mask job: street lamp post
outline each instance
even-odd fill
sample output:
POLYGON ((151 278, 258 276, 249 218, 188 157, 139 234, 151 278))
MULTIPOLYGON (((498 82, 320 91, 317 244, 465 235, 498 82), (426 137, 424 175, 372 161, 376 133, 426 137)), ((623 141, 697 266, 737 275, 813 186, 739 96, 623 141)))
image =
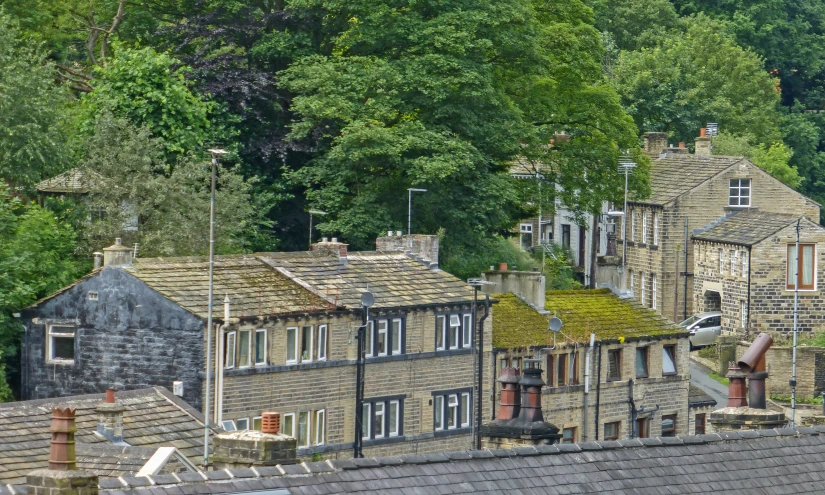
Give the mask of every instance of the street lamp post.
POLYGON ((310 209, 308 212, 310 216, 309 219, 309 245, 308 249, 312 250, 312 233, 313 215, 323 216, 327 215, 327 212, 313 209, 310 209))
POLYGON ((631 170, 636 167, 636 164, 628 159, 624 160, 620 159, 619 166, 619 171, 624 173, 625 177, 624 200, 624 206, 623 211, 625 214, 622 223, 622 237, 623 241, 622 262, 622 274, 623 288, 627 288, 626 275, 626 252, 627 242, 626 235, 628 214, 627 213, 628 189, 629 175, 631 170))
POLYGON ((409 201, 408 204, 408 248, 410 249, 412 248, 411 227, 411 216, 412 194, 414 192, 427 192, 427 189, 408 188, 409 201))

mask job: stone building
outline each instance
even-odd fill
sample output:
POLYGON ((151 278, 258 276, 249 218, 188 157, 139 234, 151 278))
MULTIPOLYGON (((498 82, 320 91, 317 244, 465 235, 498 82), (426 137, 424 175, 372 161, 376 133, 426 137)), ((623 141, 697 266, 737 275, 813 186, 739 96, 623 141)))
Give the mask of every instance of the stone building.
MULTIPOLYGON (((495 294, 497 301, 493 317, 493 342, 494 374, 500 374, 505 367, 522 368, 526 360, 539 359, 544 370, 543 378, 547 385, 542 396, 544 419, 560 428, 563 443, 610 439, 685 434, 689 431, 688 398, 689 380, 688 333, 665 318, 630 299, 622 299, 606 288, 593 290, 547 291, 544 312, 513 293, 495 294), (548 320, 555 315, 563 322, 562 328, 555 337, 548 329, 548 320), (594 346, 589 344, 594 333, 594 346)), ((498 398, 493 397, 487 407, 489 417, 494 417, 498 398)))
POLYGON ((819 281, 825 273, 825 228, 801 215, 769 213, 757 208, 733 213, 693 236, 694 262, 693 304, 697 312, 720 311, 723 332, 741 336, 754 335, 760 332, 792 332, 795 285, 794 277, 798 273, 799 291, 798 325, 801 332, 825 331, 825 311, 820 302, 819 281), (799 254, 796 253, 797 223, 799 227, 799 254))
MULTIPOLYGON (((414 245, 431 251, 414 255, 397 251, 398 238, 380 238, 378 244, 389 251, 348 252, 346 244, 325 239, 308 252, 217 256, 214 264, 215 296, 212 385, 209 412, 226 429, 259 429, 263 411, 280 411, 282 430, 298 441, 298 455, 351 456, 357 419, 363 429, 363 453, 374 455, 470 448, 475 420, 470 408, 476 399, 474 372, 478 358, 474 350, 473 291, 463 282, 437 268, 437 238, 414 237, 414 245), (355 401, 357 338, 364 314, 359 297, 369 289, 375 297, 366 328, 366 363, 364 367, 364 415, 356 419, 355 401), (226 296, 229 308, 219 307, 226 296)), ((98 391, 117 381, 126 389, 150 385, 177 386, 185 400, 202 408, 205 394, 208 260, 201 258, 132 259, 129 250, 118 245, 106 249, 104 267, 23 312, 21 316, 26 326, 23 391, 27 399, 98 391)), ((484 328, 487 357, 492 333, 489 318, 484 328)))
POLYGON ((696 154, 690 154, 686 148, 667 147, 667 136, 663 133, 645 133, 645 150, 653 159, 650 175, 651 194, 647 199, 630 201, 623 221, 627 222, 627 239, 621 239, 622 225, 617 226, 618 254, 622 253, 626 241, 627 260, 624 282, 639 301, 678 322, 696 312, 693 301, 694 287, 694 250, 690 236, 693 230, 703 228, 733 212, 757 208, 764 212, 797 214, 819 223, 820 205, 785 185, 743 157, 710 156, 710 138, 700 136, 696 141, 696 154))
POLYGON ((703 390, 697 386, 691 384, 689 389, 688 402, 688 421, 687 434, 694 435, 708 434, 714 432, 713 426, 710 422, 710 413, 717 407, 717 401, 715 400, 703 390))

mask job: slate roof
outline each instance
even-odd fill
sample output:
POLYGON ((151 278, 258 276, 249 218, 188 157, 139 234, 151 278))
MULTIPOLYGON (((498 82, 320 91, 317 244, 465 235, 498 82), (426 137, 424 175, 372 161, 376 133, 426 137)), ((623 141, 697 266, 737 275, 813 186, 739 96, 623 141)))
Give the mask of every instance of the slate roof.
POLYGON ((730 167, 746 159, 742 157, 716 156, 708 156, 683 153, 667 153, 665 157, 654 159, 650 171, 651 196, 643 201, 634 201, 648 204, 663 205, 694 188, 730 167))
POLYGON ((737 212, 712 225, 707 230, 693 235, 693 239, 698 240, 748 246, 752 246, 769 237, 783 228, 794 223, 803 216, 797 215, 773 213, 761 211, 757 209, 750 209, 737 212))
POLYGON ((133 466, 159 447, 175 447, 197 465, 202 460, 204 424, 200 413, 162 387, 117 392, 115 401, 125 407, 123 421, 124 441, 133 447, 118 454, 118 448, 95 435, 98 418, 94 409, 105 399, 105 394, 97 394, 8 403, 0 403, 0 483, 23 483, 27 472, 47 466, 50 438, 51 410, 58 405, 76 408, 77 426, 76 440, 80 466, 102 473, 130 473, 133 466))
POLYGON ((589 341, 591 332, 595 332, 597 339, 603 342, 623 337, 627 339, 647 337, 687 337, 684 329, 652 310, 643 306, 634 299, 622 299, 608 289, 587 290, 547 291, 545 307, 551 314, 542 315, 512 293, 494 294, 498 302, 493 313, 493 347, 507 349, 540 346, 552 344, 553 334, 547 330, 549 320, 554 314, 563 321, 563 327, 557 338, 557 342, 576 342, 583 343, 589 341))
MULTIPOLYGON (((371 459, 343 459, 278 466, 169 475, 101 480, 101 495, 162 495, 244 493, 265 490, 278 495, 365 494, 385 493, 435 495, 458 493, 523 494, 678 494, 689 493, 790 494, 819 493, 825 483, 825 471, 821 468, 825 455, 825 426, 727 432, 695 436, 590 442, 499 450, 465 451, 431 454, 417 454, 371 459)), ((25 494, 24 487, 0 487, 0 495, 25 494)))
POLYGON ((717 401, 714 399, 702 389, 695 385, 691 384, 689 388, 688 403, 689 407, 694 407, 713 406, 717 405, 717 401))
POLYGON ((36 190, 40 192, 61 193, 88 193, 90 189, 91 178, 85 174, 78 168, 73 168, 54 177, 42 181, 36 185, 36 190))

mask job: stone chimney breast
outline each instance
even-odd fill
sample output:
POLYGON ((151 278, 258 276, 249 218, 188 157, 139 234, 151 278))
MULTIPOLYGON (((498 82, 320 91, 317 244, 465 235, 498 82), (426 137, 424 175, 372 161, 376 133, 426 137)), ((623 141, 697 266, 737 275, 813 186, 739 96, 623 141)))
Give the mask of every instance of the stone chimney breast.
POLYGON ((331 242, 326 237, 320 242, 312 244, 311 251, 325 251, 333 255, 338 256, 339 260, 342 264, 347 264, 347 254, 348 244, 339 242, 337 238, 332 238, 331 242))
POLYGON ((123 443, 123 415, 125 408, 116 402, 114 389, 107 389, 105 402, 99 404, 95 410, 98 415, 98 423, 96 433, 110 442, 117 444, 123 443))
POLYGON ((658 156, 661 153, 668 147, 667 139, 668 141, 667 133, 661 132, 646 132, 643 137, 644 143, 643 148, 645 152, 658 156))
POLYGON ((214 453, 212 457, 215 469, 238 468, 246 468, 254 466, 273 466, 279 464, 292 464, 297 462, 296 456, 297 440, 282 433, 268 433, 252 430, 241 430, 221 433, 214 437, 214 453))

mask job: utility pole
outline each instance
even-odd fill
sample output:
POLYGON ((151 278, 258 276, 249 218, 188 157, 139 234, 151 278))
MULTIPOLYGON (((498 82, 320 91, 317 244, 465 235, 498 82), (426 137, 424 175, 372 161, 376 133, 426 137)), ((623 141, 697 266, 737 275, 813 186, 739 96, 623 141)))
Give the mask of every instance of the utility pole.
POLYGON ((309 245, 308 249, 311 250, 312 248, 312 235, 313 215, 325 216, 328 212, 317 210, 311 209, 308 211, 309 215, 309 245))
POLYGON ((625 177, 624 198, 624 204, 623 211, 624 213, 622 231, 623 246, 622 257, 622 280, 623 288, 626 289, 628 284, 627 285, 626 266, 627 238, 626 234, 629 215, 627 210, 628 196, 629 174, 632 169, 636 167, 636 164, 628 159, 624 159, 620 158, 619 163, 619 171, 624 173, 625 177))

